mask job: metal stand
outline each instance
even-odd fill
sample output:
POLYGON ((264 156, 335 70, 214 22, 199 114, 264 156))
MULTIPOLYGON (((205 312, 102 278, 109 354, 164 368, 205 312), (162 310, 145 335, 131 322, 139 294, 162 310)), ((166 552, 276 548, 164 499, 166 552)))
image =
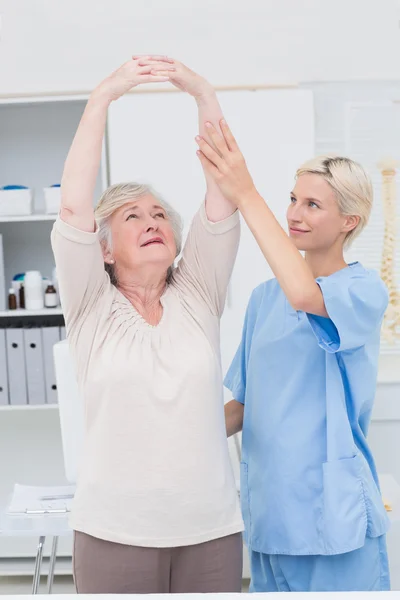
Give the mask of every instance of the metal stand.
POLYGON ((50 594, 52 593, 52 588, 53 584, 55 567, 57 554, 58 541, 58 537, 54 535, 53 539, 52 548, 49 565, 49 570, 47 580, 47 593, 50 594))
MULTIPOLYGON (((37 550, 34 575, 32 589, 32 595, 38 594, 40 582, 41 573, 43 558, 43 550, 46 538, 45 536, 40 536, 39 539, 37 550)), ((47 593, 50 594, 52 593, 52 589, 54 578, 54 574, 56 561, 58 542, 58 536, 54 536, 53 539, 52 548, 49 565, 49 570, 47 580, 47 593)))
POLYGON ((38 592, 40 581, 41 570, 43 554, 43 549, 45 541, 45 536, 40 536, 38 545, 37 550, 35 565, 34 578, 33 577, 32 595, 36 595, 38 592))

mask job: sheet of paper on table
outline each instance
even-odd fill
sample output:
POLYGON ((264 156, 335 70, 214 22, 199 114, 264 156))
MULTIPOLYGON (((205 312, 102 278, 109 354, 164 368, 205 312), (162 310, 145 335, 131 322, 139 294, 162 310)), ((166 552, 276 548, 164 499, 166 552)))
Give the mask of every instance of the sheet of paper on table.
POLYGON ((59 486, 44 486, 40 487, 15 484, 12 496, 9 504, 6 510, 7 514, 32 514, 63 513, 70 511, 75 491, 75 485, 59 486))

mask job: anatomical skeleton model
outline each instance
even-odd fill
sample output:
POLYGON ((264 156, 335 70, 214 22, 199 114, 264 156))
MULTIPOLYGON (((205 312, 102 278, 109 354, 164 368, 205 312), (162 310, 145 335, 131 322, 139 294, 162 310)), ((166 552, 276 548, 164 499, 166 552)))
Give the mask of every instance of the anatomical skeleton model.
POLYGON ((389 304, 383 320, 382 334, 385 340, 393 344, 400 339, 400 295, 395 275, 395 261, 397 230, 396 191, 396 168, 400 165, 396 161, 390 159, 382 161, 378 164, 382 177, 382 201, 384 217, 384 236, 381 267, 381 277, 388 288, 389 296, 389 304))

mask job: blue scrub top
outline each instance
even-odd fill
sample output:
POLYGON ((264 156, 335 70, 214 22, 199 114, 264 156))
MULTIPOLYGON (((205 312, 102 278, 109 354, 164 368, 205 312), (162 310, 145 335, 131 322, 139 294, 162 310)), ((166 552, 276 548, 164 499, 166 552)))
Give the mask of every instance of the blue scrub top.
POLYGON ((235 399, 245 405, 242 440, 241 497, 247 544, 252 550, 266 554, 319 555, 341 554, 362 547, 366 536, 376 537, 387 532, 389 521, 381 498, 375 465, 366 440, 376 388, 381 322, 388 303, 388 293, 377 273, 366 269, 359 263, 354 263, 334 274, 316 279, 321 289, 329 319, 293 310, 275 278, 255 288, 248 305, 241 342, 224 381, 235 399))

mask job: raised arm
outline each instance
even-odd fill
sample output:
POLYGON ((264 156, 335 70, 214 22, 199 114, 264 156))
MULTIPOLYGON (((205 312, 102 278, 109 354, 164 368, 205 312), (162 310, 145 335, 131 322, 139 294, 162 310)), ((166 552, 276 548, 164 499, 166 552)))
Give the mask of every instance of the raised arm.
MULTIPOLYGON (((102 144, 106 121, 107 109, 111 102, 140 83, 169 80, 167 76, 155 76, 150 73, 150 67, 141 65, 141 61, 132 59, 113 73, 94 90, 89 99, 66 160, 61 186, 62 198, 60 217, 56 221, 52 231, 51 239, 57 270, 62 305, 69 337, 75 332, 79 333, 81 324, 99 299, 111 284, 105 272, 103 254, 98 235, 95 231, 95 223, 93 205, 93 195, 101 158, 102 144)), ((163 65, 166 70, 175 68, 165 59, 158 57, 157 65, 164 61, 163 65)))
POLYGON ((61 185, 61 208, 60 215, 62 220, 76 228, 88 232, 93 232, 95 228, 93 204, 94 189, 101 159, 102 143, 106 124, 107 112, 109 105, 131 89, 142 83, 163 82, 170 80, 168 74, 174 71, 175 67, 171 63, 170 59, 160 56, 155 56, 150 64, 146 64, 147 57, 128 61, 97 86, 90 96, 66 160, 61 185), (163 68, 164 75, 151 74, 151 70, 154 66, 163 68))
POLYGON ((311 270, 302 256, 283 229, 262 197, 258 194, 239 148, 226 123, 223 120, 220 124, 222 135, 215 128, 211 128, 210 133, 216 151, 205 141, 200 140, 198 155, 204 168, 214 179, 226 197, 236 204, 253 234, 259 246, 293 309, 321 316, 328 316, 321 290, 315 280, 311 270))
MULTIPOLYGON (((205 139, 212 145, 213 143, 209 135, 209 128, 207 124, 211 124, 215 128, 220 131, 219 127, 219 123, 222 118, 222 111, 215 91, 211 84, 205 79, 191 70, 180 62, 170 59, 175 71, 169 73, 158 66, 153 66, 152 71, 153 75, 165 75, 169 77, 169 81, 179 89, 188 93, 195 99, 198 109, 199 126, 200 136, 205 139)), ((222 221, 234 213, 237 208, 235 204, 224 196, 220 189, 208 172, 204 170, 207 187, 206 196, 206 210, 207 218, 212 222, 222 221)), ((148 65, 156 57, 152 57, 147 61, 148 65)))

